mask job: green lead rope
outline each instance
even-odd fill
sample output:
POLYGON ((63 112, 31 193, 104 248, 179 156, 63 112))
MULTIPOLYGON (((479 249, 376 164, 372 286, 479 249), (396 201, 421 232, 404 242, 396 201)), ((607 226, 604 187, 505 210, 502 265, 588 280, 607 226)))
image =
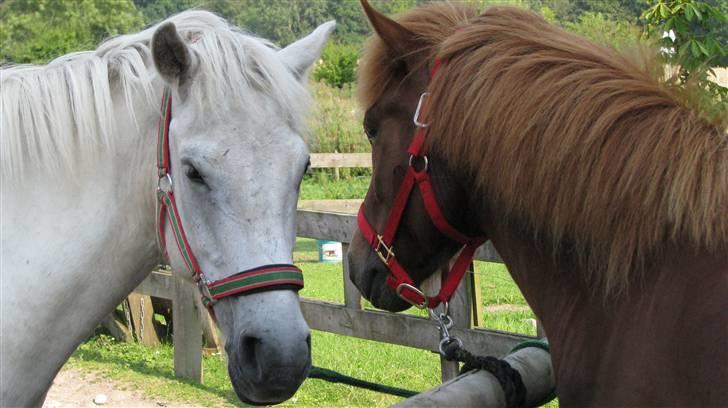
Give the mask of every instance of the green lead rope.
POLYGON ((340 383, 366 389, 377 392, 408 398, 417 395, 418 392, 366 381, 345 375, 332 370, 313 366, 309 374, 309 378, 318 379, 334 383, 340 383))

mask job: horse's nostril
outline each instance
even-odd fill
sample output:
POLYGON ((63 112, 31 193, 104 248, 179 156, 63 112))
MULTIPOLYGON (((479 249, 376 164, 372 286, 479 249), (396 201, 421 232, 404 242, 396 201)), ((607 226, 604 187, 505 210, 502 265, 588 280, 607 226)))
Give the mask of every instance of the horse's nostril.
POLYGON ((253 336, 243 336, 241 340, 241 355, 243 360, 241 363, 245 366, 250 366, 255 367, 257 366, 256 355, 257 355, 256 350, 261 344, 261 339, 257 337, 253 336))

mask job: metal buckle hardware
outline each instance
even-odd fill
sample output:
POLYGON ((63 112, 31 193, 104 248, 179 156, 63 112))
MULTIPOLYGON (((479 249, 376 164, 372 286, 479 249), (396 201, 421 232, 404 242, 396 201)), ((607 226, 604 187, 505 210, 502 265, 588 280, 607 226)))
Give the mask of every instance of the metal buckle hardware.
POLYGON ((197 285, 200 292, 203 297, 203 303, 207 303, 211 305, 217 302, 212 296, 209 290, 208 283, 209 285, 210 281, 206 279, 204 275, 200 274, 197 280, 197 285), (204 302, 205 300, 208 302, 204 302))
POLYGON ((173 191, 173 184, 171 176, 169 173, 168 173, 158 179, 158 187, 157 185, 158 190, 163 192, 165 193, 169 193, 173 191))
POLYGON ((412 285, 405 283, 401 283, 396 289, 396 294, 402 299, 413 306, 420 309, 425 309, 428 304, 428 300, 426 295, 420 290, 412 285), (412 291, 422 298, 422 303, 416 303, 407 298, 402 295, 402 291, 405 289, 412 291))
POLYGON ((424 103, 425 98, 429 95, 429 92, 425 92, 423 93, 422 93, 419 99, 415 113, 413 119, 415 126, 422 128, 427 128, 429 125, 429 123, 423 123, 419 121, 419 117, 421 112, 421 109, 424 103))
POLYGON ((394 251, 392 246, 387 246, 384 242, 381 235, 377 234, 378 244, 374 250, 381 260, 388 266, 390 260, 395 257, 394 251), (386 251, 386 256, 382 253, 381 248, 383 247, 386 251))

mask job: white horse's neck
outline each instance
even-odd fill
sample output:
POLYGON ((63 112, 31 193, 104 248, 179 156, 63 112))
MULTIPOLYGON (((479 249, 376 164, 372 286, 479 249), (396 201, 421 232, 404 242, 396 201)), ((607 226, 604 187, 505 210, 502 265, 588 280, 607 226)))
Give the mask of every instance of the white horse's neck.
MULTIPOLYGON (((73 172, 29 174, 19 183, 2 183, 2 237, 1 292, 3 306, 0 321, 3 360, 0 374, 3 378, 2 406, 38 405, 57 371, 84 338, 89 335, 100 320, 113 309, 147 274, 160 260, 155 238, 154 189, 156 185, 155 172, 156 127, 159 116, 158 107, 150 106, 142 95, 133 95, 135 112, 127 111, 123 100, 115 100, 117 122, 114 149, 101 149, 96 156, 84 159, 73 172), (24 400, 8 400, 8 391, 20 386, 27 390, 24 400), (43 350, 42 359, 36 354, 43 350), (11 333, 25 333, 16 337, 11 333)), ((161 82, 153 89, 161 91, 161 82)))

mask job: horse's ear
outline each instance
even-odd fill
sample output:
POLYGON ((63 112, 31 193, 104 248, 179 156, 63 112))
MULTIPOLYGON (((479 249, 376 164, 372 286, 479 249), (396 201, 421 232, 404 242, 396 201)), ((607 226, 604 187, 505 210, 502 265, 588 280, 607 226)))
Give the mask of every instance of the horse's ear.
POLYGON ((323 24, 318 27, 309 35, 289 45, 278 52, 278 54, 281 59, 300 80, 305 77, 309 69, 319 58, 325 44, 336 24, 333 20, 323 24))
POLYGON ((417 35, 397 22, 374 9, 367 0, 360 0, 363 9, 372 27, 377 34, 383 41, 387 47, 391 58, 401 58, 412 52, 417 46, 417 35))
POLYGON ((182 38, 177 32, 174 23, 168 22, 158 27, 153 35, 151 48, 154 62, 156 68, 166 82, 173 84, 182 83, 191 73, 196 63, 196 58, 182 38))

